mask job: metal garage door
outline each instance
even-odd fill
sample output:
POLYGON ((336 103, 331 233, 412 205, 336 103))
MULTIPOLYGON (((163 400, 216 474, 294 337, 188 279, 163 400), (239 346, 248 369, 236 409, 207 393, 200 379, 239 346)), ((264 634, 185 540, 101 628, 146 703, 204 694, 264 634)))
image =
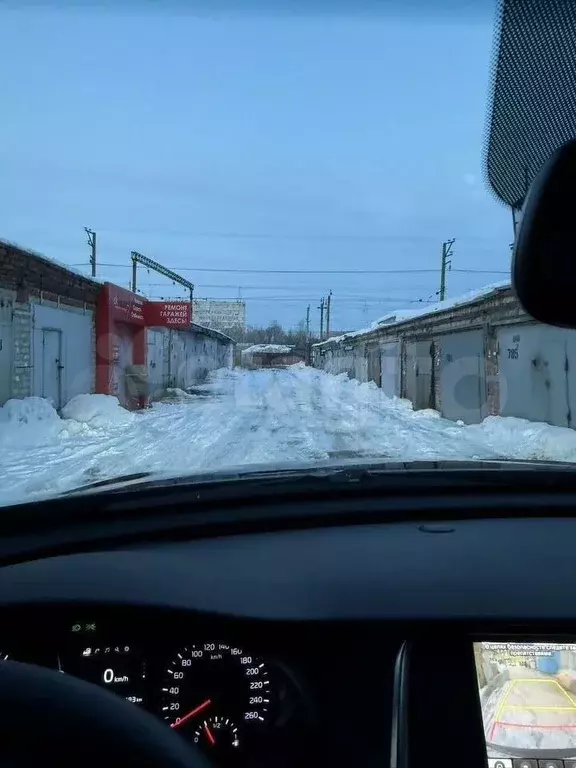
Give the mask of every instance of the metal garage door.
POLYGON ((41 374, 41 397, 45 398, 52 403, 53 407, 58 410, 62 407, 62 372, 64 367, 62 361, 62 331, 59 329, 41 328, 42 339, 40 376, 41 374))
POLYGON ((93 391, 93 378, 95 373, 93 335, 93 317, 91 312, 68 307, 36 304, 33 307, 33 383, 32 394, 50 399, 58 409, 76 395, 93 391))
POLYGON ((368 382, 368 362, 366 356, 364 343, 359 345, 354 347, 353 353, 354 357, 354 377, 362 382, 368 382))
POLYGON ((426 341, 410 342, 406 344, 405 393, 405 397, 412 401, 414 409, 423 409, 432 407, 433 400, 432 383, 432 341, 426 341))
POLYGON ((375 382, 380 387, 381 373, 381 364, 380 347, 376 344, 366 346, 367 368, 367 380, 375 382))
POLYGON ((161 393, 165 385, 164 344, 164 338, 168 331, 151 329, 147 329, 147 361, 150 389, 150 393, 152 397, 156 396, 161 393))
POLYGON ((558 426, 573 426, 572 403, 576 403, 576 332, 559 329, 544 325, 528 325, 502 328, 498 330, 499 356, 500 409, 502 415, 546 422, 558 426))
POLYGON ((113 342, 113 364, 111 368, 111 383, 110 392, 116 396, 123 405, 129 405, 131 398, 131 393, 128 391, 126 383, 126 368, 133 363, 133 327, 124 323, 117 323, 115 336, 113 342))
POLYGON ((442 413, 445 417, 454 420, 461 420, 467 423, 479 423, 487 414, 487 400, 483 337, 482 330, 445 335, 441 339, 440 397, 442 413))
POLYGON ((396 341, 382 343, 380 348, 381 354, 381 386, 384 393, 391 397, 400 396, 400 344, 396 341))

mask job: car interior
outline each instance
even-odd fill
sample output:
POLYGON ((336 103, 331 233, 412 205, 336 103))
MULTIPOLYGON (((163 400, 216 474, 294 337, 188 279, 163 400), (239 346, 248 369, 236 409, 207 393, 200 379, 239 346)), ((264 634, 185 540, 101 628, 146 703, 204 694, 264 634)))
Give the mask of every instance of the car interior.
MULTIPOLYGON (((137 477, 125 483, 103 482, 65 495, 5 508, 0 531, 0 756, 1 765, 229 767, 382 766, 413 768, 429 765, 504 768, 575 768, 576 682, 561 676, 576 656, 576 616, 571 588, 575 577, 576 499, 573 464, 482 462, 460 467, 456 461, 374 465, 350 462, 339 470, 251 471, 222 477, 163 482, 137 477)), ((576 318, 566 292, 574 279, 566 258, 573 241, 568 208, 574 151, 556 152, 532 186, 514 253, 513 277, 519 296, 539 319, 576 328, 576 318), (542 264, 556 268, 554 284, 542 281, 542 264), (552 292, 564 285, 560 302, 552 292)), ((529 42, 515 37, 518 56, 529 42)))
MULTIPOLYGON (((424 464, 415 467, 346 467, 337 474, 261 472, 254 478, 161 484, 101 486, 6 510, 1 541, 0 598, 2 626, 0 685, 2 748, 9 765, 57 753, 59 764, 156 765, 194 766, 413 765, 426 758, 451 764, 486 765, 487 751, 478 680, 478 643, 524 649, 523 664, 561 649, 574 651, 575 624, 566 589, 573 571, 573 471, 569 466, 480 463, 476 468, 424 464)), ((563 749, 536 750, 502 740, 500 764, 546 758, 556 768, 572 753, 563 749)), ((567 692, 565 712, 574 707, 567 692)))

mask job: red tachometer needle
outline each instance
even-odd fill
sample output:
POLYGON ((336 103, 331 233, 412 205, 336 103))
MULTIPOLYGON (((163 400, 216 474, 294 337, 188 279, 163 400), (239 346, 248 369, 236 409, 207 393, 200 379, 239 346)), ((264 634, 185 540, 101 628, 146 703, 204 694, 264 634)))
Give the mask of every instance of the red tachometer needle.
POLYGON ((212 703, 209 698, 185 715, 177 719, 170 727, 177 728, 195 716, 206 708, 212 703))
POLYGON ((205 732, 208 739, 211 745, 215 745, 215 739, 210 729, 206 723, 204 725, 205 732))

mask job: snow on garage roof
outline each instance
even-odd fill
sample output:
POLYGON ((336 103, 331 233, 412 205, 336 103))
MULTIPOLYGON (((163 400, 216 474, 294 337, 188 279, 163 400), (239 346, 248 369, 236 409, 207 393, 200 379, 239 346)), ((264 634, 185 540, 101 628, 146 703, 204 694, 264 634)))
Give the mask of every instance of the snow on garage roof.
POLYGON ((416 309, 398 310, 393 311, 375 320, 369 327, 347 333, 341 336, 331 338, 313 345, 317 347, 333 343, 338 343, 364 335, 385 326, 390 327, 418 317, 423 317, 446 311, 456 307, 471 303, 492 294, 511 287, 510 280, 490 284, 479 289, 474 290, 455 298, 442 301, 435 304, 416 309))

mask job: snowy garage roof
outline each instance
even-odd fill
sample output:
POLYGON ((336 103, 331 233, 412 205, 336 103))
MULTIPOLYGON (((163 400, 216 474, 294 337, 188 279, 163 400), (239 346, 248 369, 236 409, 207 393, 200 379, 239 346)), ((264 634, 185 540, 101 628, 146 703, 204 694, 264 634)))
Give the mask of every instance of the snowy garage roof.
POLYGON ((226 334, 220 331, 192 322, 190 326, 190 330, 196 332, 201 333, 209 337, 218 339, 222 341, 232 343, 230 344, 236 345, 237 342, 232 338, 226 334))
POLYGON ((472 303, 480 299, 486 298, 492 294, 496 294, 511 287, 510 281, 501 281, 467 293, 455 298, 442 301, 430 306, 414 309, 393 311, 375 320, 369 327, 347 333, 341 336, 331 338, 313 345, 315 348, 331 344, 338 343, 368 334, 382 327, 391 327, 420 317, 424 317, 444 312, 457 307, 472 303))

